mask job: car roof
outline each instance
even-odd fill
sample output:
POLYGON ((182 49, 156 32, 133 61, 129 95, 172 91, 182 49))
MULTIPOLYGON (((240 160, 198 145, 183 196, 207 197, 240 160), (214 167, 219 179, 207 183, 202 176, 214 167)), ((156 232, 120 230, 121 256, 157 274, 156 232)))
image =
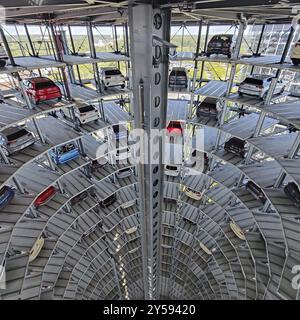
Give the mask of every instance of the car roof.
POLYGON ((3 130, 2 131, 1 133, 5 135, 5 136, 16 133, 17 132, 23 129, 27 129, 20 126, 13 126, 8 128, 7 128, 3 130))
POLYGON ((172 70, 173 72, 173 70, 186 71, 186 68, 184 67, 173 67, 172 70))
POLYGON ((224 37, 225 36, 231 38, 235 35, 232 34, 216 34, 212 36, 215 37, 224 37))
POLYGON ((252 75, 247 77, 247 78, 251 78, 255 79, 264 80, 270 78, 272 78, 272 76, 268 75, 258 74, 254 74, 252 75))
POLYGON ((36 77, 32 78, 29 78, 25 80, 36 83, 40 83, 47 82, 51 81, 52 83, 52 80, 46 77, 36 77))

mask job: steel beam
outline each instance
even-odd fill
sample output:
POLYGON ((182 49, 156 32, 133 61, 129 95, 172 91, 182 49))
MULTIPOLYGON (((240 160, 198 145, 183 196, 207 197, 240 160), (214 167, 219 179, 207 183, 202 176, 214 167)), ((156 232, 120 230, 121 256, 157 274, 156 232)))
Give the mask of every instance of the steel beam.
MULTIPOLYGON (((130 2, 129 9, 130 40, 130 48, 133 71, 132 84, 134 96, 133 104, 134 112, 134 127, 145 130, 149 137, 153 136, 153 130, 160 130, 166 128, 168 70, 169 58, 169 48, 162 43, 153 45, 153 39, 154 35, 170 43, 170 10, 155 9, 151 4, 142 4, 134 5, 130 2), (153 60, 159 61, 153 64, 153 60)), ((144 143, 152 144, 149 138, 146 142, 142 137, 140 143, 140 149, 145 148, 145 150, 141 150, 141 157, 145 162, 145 151, 149 155, 153 155, 153 148, 157 152, 158 160, 156 164, 138 162, 139 193, 142 200, 140 206, 142 235, 143 268, 145 295, 146 299, 159 299, 160 254, 161 222, 163 191, 163 137, 156 136, 152 147, 144 143)))
POLYGON ((35 47, 34 49, 33 43, 31 39, 30 34, 28 30, 27 24, 24 24, 24 28, 25 30, 26 36, 28 40, 32 55, 33 56, 37 56, 36 52, 35 51, 35 47))

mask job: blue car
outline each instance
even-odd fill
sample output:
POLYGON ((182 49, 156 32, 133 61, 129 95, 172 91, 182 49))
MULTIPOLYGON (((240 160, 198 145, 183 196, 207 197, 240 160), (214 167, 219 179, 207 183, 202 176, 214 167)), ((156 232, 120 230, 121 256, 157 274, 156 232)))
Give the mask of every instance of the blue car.
POLYGON ((53 160, 57 165, 62 164, 64 164, 70 161, 75 159, 75 158, 79 157, 80 153, 78 148, 73 141, 62 146, 60 146, 55 148, 50 151, 50 155, 53 160))
POLYGON ((14 190, 10 187, 8 186, 4 186, 4 187, 0 189, 0 209, 2 209, 9 204, 12 199, 13 199, 15 194, 14 190))

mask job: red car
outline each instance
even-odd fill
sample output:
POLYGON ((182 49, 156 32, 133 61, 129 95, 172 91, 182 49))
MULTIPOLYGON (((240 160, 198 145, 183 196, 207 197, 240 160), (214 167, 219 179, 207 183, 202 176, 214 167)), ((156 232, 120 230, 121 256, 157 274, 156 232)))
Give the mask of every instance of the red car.
POLYGON ((55 99, 61 100, 62 96, 60 88, 51 80, 45 77, 33 77, 35 78, 30 78, 22 81, 24 85, 27 93, 32 102, 36 103, 37 104, 41 101, 43 101, 55 99))
POLYGON ((183 135, 183 127, 181 122, 179 121, 170 121, 167 127, 167 130, 169 134, 182 135, 183 135))
POLYGON ((34 202, 35 209, 43 205, 51 199, 53 198, 57 191, 55 187, 51 186, 50 187, 45 190, 45 191, 40 194, 34 202))

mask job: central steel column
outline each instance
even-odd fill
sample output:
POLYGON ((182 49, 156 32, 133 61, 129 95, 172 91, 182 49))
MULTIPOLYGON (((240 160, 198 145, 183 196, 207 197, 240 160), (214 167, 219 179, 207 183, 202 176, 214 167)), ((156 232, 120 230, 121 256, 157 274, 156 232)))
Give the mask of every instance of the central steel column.
MULTIPOLYGON (((144 129, 150 138, 151 129, 166 129, 168 69, 169 57, 169 49, 165 46, 170 40, 170 9, 163 10, 155 8, 149 4, 141 4, 135 5, 131 2, 129 8, 130 42, 130 47, 133 75, 132 79, 133 95, 134 124, 135 128, 144 129), (153 42, 153 36, 157 40, 153 42)), ((138 164, 138 169, 139 189, 141 200, 140 209, 141 213, 143 264, 145 299, 159 299, 160 295, 159 291, 160 287, 159 279, 160 275, 160 259, 161 223, 163 191, 163 165, 162 163, 163 151, 162 137, 159 136, 154 147, 158 153, 159 164, 138 164)), ((153 149, 149 145, 146 149, 145 152, 152 156, 153 149)), ((144 143, 140 143, 142 147, 147 145, 144 143)))

